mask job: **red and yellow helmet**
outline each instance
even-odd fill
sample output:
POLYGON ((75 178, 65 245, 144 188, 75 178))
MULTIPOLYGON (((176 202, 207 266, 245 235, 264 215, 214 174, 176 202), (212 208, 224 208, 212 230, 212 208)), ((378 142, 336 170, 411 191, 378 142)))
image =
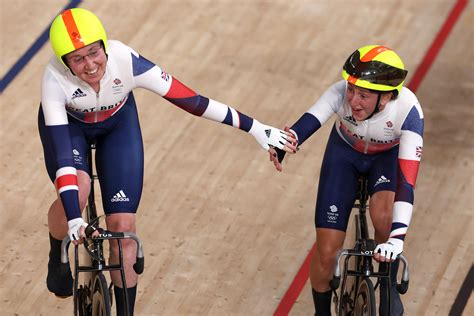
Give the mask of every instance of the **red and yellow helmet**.
POLYGON ((63 59, 65 55, 78 49, 98 41, 102 41, 106 55, 108 52, 107 39, 105 30, 101 22, 96 15, 86 9, 78 8, 73 8, 64 11, 54 19, 50 29, 50 40, 54 51, 59 60, 66 66, 63 59))
POLYGON ((360 48, 351 54, 343 66, 342 77, 347 81, 359 87, 377 91, 392 91, 396 90, 398 95, 401 90, 407 74, 402 59, 392 50, 384 46, 376 45, 368 45, 360 48))

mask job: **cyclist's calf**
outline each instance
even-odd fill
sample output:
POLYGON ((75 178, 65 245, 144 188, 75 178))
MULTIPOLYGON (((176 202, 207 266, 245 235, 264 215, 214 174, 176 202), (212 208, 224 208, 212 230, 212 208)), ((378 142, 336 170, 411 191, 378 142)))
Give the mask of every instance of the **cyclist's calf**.
POLYGON ((331 280, 334 269, 336 255, 343 245, 345 236, 345 232, 333 229, 321 228, 317 228, 316 249, 311 264, 311 284, 314 289, 319 292, 324 292, 329 290, 329 281, 331 280))

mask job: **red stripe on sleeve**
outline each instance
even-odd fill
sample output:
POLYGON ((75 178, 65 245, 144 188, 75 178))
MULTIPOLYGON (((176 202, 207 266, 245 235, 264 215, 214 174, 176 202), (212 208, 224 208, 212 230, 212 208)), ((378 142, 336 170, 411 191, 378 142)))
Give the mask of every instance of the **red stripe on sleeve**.
POLYGON ((413 186, 414 187, 415 185, 419 167, 419 161, 400 159, 399 158, 399 163, 401 171, 407 182, 413 186))
POLYGON ((60 176, 60 177, 56 179, 56 186, 58 190, 63 187, 65 186, 72 185, 76 185, 77 187, 77 176, 72 174, 65 174, 67 175, 60 176))
POLYGON ((84 43, 76 24, 71 10, 67 10, 62 14, 62 18, 69 36, 72 43, 76 50, 77 49, 83 47, 84 47, 84 43))
POLYGON ((196 92, 195 92, 180 82, 180 81, 173 77, 171 86, 169 90, 165 96, 167 98, 173 99, 178 98, 185 98, 197 96, 196 92))

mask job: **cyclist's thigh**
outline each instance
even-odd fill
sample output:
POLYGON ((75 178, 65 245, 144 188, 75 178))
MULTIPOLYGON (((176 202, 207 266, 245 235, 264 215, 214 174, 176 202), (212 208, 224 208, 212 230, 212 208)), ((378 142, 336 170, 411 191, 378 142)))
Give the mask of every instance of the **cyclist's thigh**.
POLYGON ((353 165, 353 161, 356 160, 359 154, 343 141, 334 129, 329 138, 324 157, 321 169, 316 206, 315 224, 317 228, 328 228, 346 231, 350 213, 356 197, 357 187, 359 174, 353 165))
MULTIPOLYGON (((87 161, 88 147, 85 136, 81 128, 73 122, 68 123, 70 135, 71 143, 73 150, 73 165, 77 170, 81 170, 87 173, 89 169, 87 161)), ((42 143, 46 168, 51 181, 54 181, 56 177, 56 171, 58 170, 58 166, 53 147, 50 137, 48 137, 48 133, 41 107, 38 114, 38 126, 40 137, 42 143)))
POLYGON ((372 164, 368 173, 368 186, 370 195, 380 191, 388 191, 395 192, 397 184, 398 156, 398 146, 397 146, 389 150, 375 155, 372 164))
POLYGON ((99 176, 104 210, 106 214, 121 213, 136 213, 141 196, 143 184, 144 161, 143 142, 138 117, 134 100, 130 93, 127 103, 118 115, 120 115, 111 130, 107 134, 100 137, 97 141, 96 157, 97 165, 97 172, 99 176))

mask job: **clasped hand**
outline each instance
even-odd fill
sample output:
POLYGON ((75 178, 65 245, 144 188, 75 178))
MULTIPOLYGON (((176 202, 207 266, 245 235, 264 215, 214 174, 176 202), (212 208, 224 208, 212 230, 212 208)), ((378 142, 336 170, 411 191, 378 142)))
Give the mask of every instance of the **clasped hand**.
POLYGON ((282 130, 263 124, 258 121, 254 119, 253 124, 249 132, 264 149, 270 152, 273 148, 277 148, 289 153, 295 153, 296 151, 297 141, 295 137, 291 132, 282 130))
MULTIPOLYGON (((290 143, 285 146, 285 148, 281 149, 286 152, 294 154, 298 149, 298 141, 296 135, 293 134, 288 126, 284 126, 284 131, 287 135, 287 139, 290 143)), ((273 148, 268 149, 270 161, 274 163, 274 165, 277 171, 282 171, 282 166, 281 162, 278 157, 277 151, 273 148)))

